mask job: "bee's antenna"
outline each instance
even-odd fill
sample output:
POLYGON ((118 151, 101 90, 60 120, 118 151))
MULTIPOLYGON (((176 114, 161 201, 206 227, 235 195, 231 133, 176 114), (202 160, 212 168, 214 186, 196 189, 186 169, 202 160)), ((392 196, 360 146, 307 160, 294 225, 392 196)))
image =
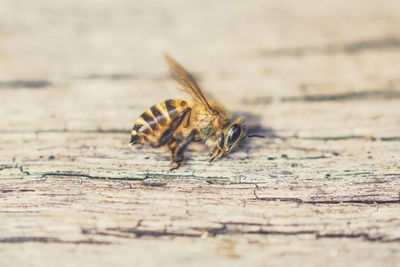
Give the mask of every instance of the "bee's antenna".
POLYGON ((254 134, 252 135, 247 135, 247 137, 255 137, 262 138, 266 138, 266 136, 254 134))

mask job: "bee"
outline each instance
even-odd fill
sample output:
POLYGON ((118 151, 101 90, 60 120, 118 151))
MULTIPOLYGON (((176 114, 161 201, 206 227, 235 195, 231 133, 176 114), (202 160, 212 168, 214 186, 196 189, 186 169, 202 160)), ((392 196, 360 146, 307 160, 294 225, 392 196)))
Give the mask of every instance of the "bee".
POLYGON ((144 112, 136 121, 132 129, 130 145, 143 144, 155 148, 166 146, 171 154, 171 164, 176 164, 169 171, 178 169, 182 165, 185 150, 191 142, 203 142, 210 148, 211 156, 210 163, 215 159, 226 155, 240 143, 246 136, 246 127, 243 122, 243 118, 233 120, 231 115, 223 106, 216 102, 205 97, 191 74, 168 54, 163 54, 168 65, 170 76, 180 85, 182 90, 189 95, 192 99, 170 99, 155 105, 144 112))

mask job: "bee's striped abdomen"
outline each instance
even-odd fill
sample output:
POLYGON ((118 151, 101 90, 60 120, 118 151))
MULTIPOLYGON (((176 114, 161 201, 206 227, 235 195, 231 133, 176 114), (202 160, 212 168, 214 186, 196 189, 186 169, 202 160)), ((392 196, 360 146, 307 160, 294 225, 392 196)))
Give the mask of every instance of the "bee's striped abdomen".
POLYGON ((159 104, 153 106, 149 109, 144 112, 136 121, 132 131, 131 144, 144 143, 149 143, 153 146, 157 146, 160 137, 169 126, 172 120, 180 114, 188 105, 186 101, 177 99, 173 99, 171 100, 167 100, 159 104))

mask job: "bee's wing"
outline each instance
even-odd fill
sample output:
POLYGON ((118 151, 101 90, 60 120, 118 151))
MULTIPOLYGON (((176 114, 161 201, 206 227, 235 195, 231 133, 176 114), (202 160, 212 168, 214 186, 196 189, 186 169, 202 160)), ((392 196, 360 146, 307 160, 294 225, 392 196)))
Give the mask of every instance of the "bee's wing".
POLYGON ((182 86, 182 90, 190 95, 193 99, 195 101, 203 105, 210 113, 215 114, 214 110, 211 107, 194 79, 191 74, 187 71, 177 62, 170 56, 164 52, 165 59, 169 67, 169 72, 171 77, 178 83, 182 86))

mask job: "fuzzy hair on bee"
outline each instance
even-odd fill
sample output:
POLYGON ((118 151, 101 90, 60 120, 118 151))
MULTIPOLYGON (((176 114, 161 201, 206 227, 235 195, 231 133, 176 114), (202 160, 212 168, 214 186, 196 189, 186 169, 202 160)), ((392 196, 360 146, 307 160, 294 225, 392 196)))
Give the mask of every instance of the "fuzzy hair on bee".
POLYGON ((211 153, 210 164, 214 159, 223 157, 238 145, 246 136, 246 128, 241 117, 233 120, 232 115, 221 105, 212 100, 207 99, 202 92, 191 74, 168 54, 164 54, 164 56, 169 68, 169 74, 180 86, 182 91, 188 94, 191 98, 185 100, 179 99, 170 99, 151 107, 140 115, 133 126, 130 145, 143 144, 156 148, 166 146, 170 153, 173 166, 170 171, 177 169, 182 165, 185 150, 191 142, 204 142, 209 148, 211 153))

